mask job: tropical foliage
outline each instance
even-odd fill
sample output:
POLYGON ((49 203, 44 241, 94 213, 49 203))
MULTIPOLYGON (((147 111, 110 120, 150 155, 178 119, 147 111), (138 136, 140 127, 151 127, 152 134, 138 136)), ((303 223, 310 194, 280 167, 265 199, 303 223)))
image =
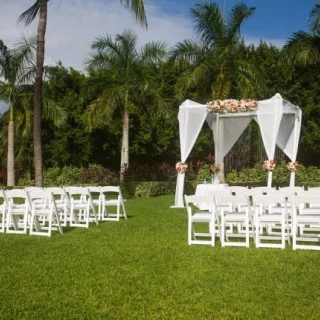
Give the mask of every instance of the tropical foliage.
MULTIPOLYGON (((306 166, 318 166, 320 153, 320 80, 320 64, 310 60, 306 63, 296 59, 287 64, 289 45, 281 49, 263 42, 256 46, 244 44, 240 32, 241 25, 254 14, 255 10, 242 4, 236 5, 228 15, 223 15, 218 5, 213 3, 201 3, 191 10, 198 36, 197 40, 184 40, 171 48, 167 48, 162 44, 148 44, 144 47, 138 48, 136 35, 128 29, 113 38, 109 35, 97 37, 93 44, 93 50, 87 61, 87 73, 65 67, 60 63, 50 68, 44 68, 43 87, 43 111, 47 110, 53 116, 65 112, 59 128, 44 113, 41 118, 42 124, 41 135, 43 146, 43 164, 45 172, 51 168, 61 169, 65 167, 88 168, 94 164, 100 165, 120 176, 121 168, 126 167, 126 172, 121 174, 123 180, 164 179, 166 175, 175 180, 175 164, 181 160, 177 116, 179 104, 186 98, 205 103, 213 99, 231 98, 235 99, 250 98, 258 100, 269 98, 278 92, 287 100, 301 107, 303 115, 301 136, 297 161, 306 166), (121 159, 123 132, 123 113, 126 108, 129 115, 127 125, 127 145, 124 149, 131 158, 121 159), (168 60, 166 56, 167 52, 171 54, 168 60)), ((15 147, 15 168, 19 178, 21 174, 30 177, 30 181, 34 181, 34 166, 33 137, 29 130, 21 131, 26 121, 19 123, 18 110, 22 111, 23 119, 28 120, 30 129, 33 115, 31 108, 34 89, 31 82, 23 88, 30 90, 21 103, 17 103, 14 107, 16 134, 14 139, 15 147)), ((259 135, 259 128, 252 123, 242 138, 228 154, 224 162, 228 181, 232 169, 254 168, 256 164, 266 159, 259 135)), ((197 174, 203 163, 214 164, 214 148, 211 129, 205 124, 188 159, 187 178, 197 180, 197 174)), ((11 167, 7 165, 7 149, 8 145, 7 126, 9 122, 10 112, 6 112, 0 119, 1 126, 0 173, 1 179, 11 167)), ((316 39, 318 35, 318 3, 311 11, 309 35, 316 39)), ((2 75, 9 70, 8 56, 12 51, 1 42, 0 55, 2 75)), ((2 87, 9 85, 8 78, 3 77, 2 87)), ((2 99, 8 101, 8 91, 3 91, 2 99)), ((288 159, 283 154, 277 156, 279 161, 288 159)), ((290 46, 290 50, 300 52, 301 48, 290 46)))

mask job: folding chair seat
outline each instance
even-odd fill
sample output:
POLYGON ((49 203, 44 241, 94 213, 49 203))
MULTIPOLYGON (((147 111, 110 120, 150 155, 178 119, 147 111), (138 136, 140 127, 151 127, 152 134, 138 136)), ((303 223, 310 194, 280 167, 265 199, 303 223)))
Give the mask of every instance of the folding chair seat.
POLYGON ((5 192, 7 199, 8 207, 6 221, 6 233, 13 233, 26 234, 28 229, 30 213, 30 204, 27 192, 23 189, 12 189, 5 192))
POLYGON ((102 204, 101 213, 101 220, 106 221, 119 221, 122 216, 127 220, 127 215, 125 205, 125 201, 122 195, 121 190, 119 186, 100 186, 101 196, 101 206, 102 204))
POLYGON ((280 194, 265 194, 263 195, 254 195, 252 200, 255 210, 255 217, 254 221, 255 227, 255 243, 257 248, 261 247, 278 248, 285 249, 286 239, 290 244, 290 236, 287 213, 288 214, 285 196, 280 194))
POLYGON ((216 212, 214 196, 204 195, 185 195, 185 202, 188 215, 188 245, 197 244, 209 245, 214 246, 215 244, 215 238, 217 234, 215 226, 216 220, 216 212), (201 210, 194 204, 198 203, 206 203, 209 210, 201 210))
POLYGON ((5 226, 7 213, 8 205, 6 196, 4 191, 2 190, 0 190, 0 232, 4 233, 5 231, 5 226))
POLYGON ((31 206, 30 232, 31 235, 38 235, 51 237, 52 230, 58 230, 62 234, 63 232, 59 217, 58 208, 57 208, 53 193, 47 190, 35 190, 27 191, 29 198, 31 206))
POLYGON ((67 226, 68 222, 70 222, 70 201, 69 196, 65 189, 62 187, 46 187, 45 190, 52 193, 54 197, 56 205, 59 215, 60 222, 63 227, 67 226))
POLYGON ((292 209, 293 213, 292 222, 292 242, 293 250, 300 249, 307 249, 320 250, 319 241, 320 243, 320 199, 319 195, 309 194, 303 194, 303 195, 292 196, 292 209), (314 244, 306 244, 310 242, 314 244))
POLYGON ((221 243, 222 247, 227 246, 242 246, 249 247, 250 241, 250 234, 253 234, 251 227, 252 223, 250 221, 250 201, 249 196, 245 195, 231 195, 227 196, 223 196, 217 197, 217 202, 220 213, 221 225, 221 243), (234 240, 229 240, 232 238, 234 240))
POLYGON ((80 227, 84 227, 88 228, 90 222, 94 222, 98 224, 97 214, 96 213, 96 209, 93 203, 90 192, 89 192, 88 188, 82 187, 66 187, 65 189, 69 196, 70 202, 70 226, 80 227))

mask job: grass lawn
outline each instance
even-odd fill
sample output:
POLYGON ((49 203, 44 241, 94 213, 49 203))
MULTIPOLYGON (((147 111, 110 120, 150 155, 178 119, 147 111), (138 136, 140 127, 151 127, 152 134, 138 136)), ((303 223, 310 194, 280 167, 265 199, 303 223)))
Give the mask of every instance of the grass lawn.
POLYGON ((320 319, 320 251, 293 251, 289 246, 285 249, 255 249, 252 243, 250 248, 221 248, 218 240, 216 246, 187 246, 187 214, 185 209, 169 209, 174 202, 173 195, 142 199, 128 199, 126 205, 129 219, 125 221, 101 223, 97 226, 92 224, 89 229, 66 229, 62 236, 55 231, 51 238, 25 235, 0 234, 0 320, 40 319, 122 319, 126 320, 181 319, 185 320, 220 319, 320 319))

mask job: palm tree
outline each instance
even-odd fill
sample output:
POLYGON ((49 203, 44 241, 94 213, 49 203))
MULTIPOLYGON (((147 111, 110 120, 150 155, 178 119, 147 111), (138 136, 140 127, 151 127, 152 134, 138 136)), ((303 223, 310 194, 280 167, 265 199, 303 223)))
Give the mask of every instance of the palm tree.
POLYGON ((30 97, 33 96, 30 82, 34 73, 34 58, 36 46, 35 37, 26 38, 22 37, 20 41, 16 44, 14 49, 10 50, 0 40, 0 75, 4 80, 0 80, 0 99, 7 101, 9 105, 8 141, 7 166, 7 186, 15 186, 15 179, 14 162, 15 156, 14 147, 15 125, 15 119, 19 120, 23 119, 24 123, 22 134, 25 134, 27 129, 30 127, 30 97))
POLYGON ((166 54, 165 45, 159 42, 148 43, 138 51, 136 48, 137 42, 137 36, 132 32, 127 30, 120 34, 116 34, 114 42, 110 35, 98 38, 93 42, 92 47, 96 51, 87 62, 87 66, 89 73, 99 78, 99 82, 95 81, 94 86, 102 88, 96 100, 91 103, 86 112, 87 117, 90 125, 98 125, 114 119, 117 114, 120 114, 122 118, 122 136, 121 151, 120 180, 122 181, 125 173, 129 166, 129 116, 130 112, 139 112, 143 106, 150 105, 155 109, 163 109, 165 105, 159 93, 158 86, 152 81, 157 67, 166 54))
POLYGON ((310 33, 302 31, 295 32, 287 42, 283 49, 284 56, 290 61, 297 63, 306 64, 315 64, 320 62, 320 2, 318 2, 313 8, 310 12, 309 16, 310 20, 310 33))
MULTIPOLYGON (((253 97, 258 79, 254 66, 247 61, 244 56, 242 51, 244 46, 240 31, 241 26, 243 22, 254 14, 255 8, 246 6, 245 4, 238 4, 233 7, 227 18, 224 13, 216 3, 204 3, 196 5, 191 11, 195 25, 198 40, 185 40, 177 44, 170 54, 175 62, 185 70, 177 81, 176 90, 177 98, 182 99, 188 93, 189 97, 200 102, 205 103, 212 99, 221 99, 230 98, 231 94, 234 98, 253 97)), ((220 170, 219 175, 220 181, 224 182, 224 164, 223 161, 219 164, 220 170)))
POLYGON ((177 44, 171 52, 171 56, 178 65, 183 65, 185 70, 178 81, 176 89, 177 93, 177 97, 181 99, 187 91, 196 99, 202 102, 206 102, 211 99, 223 99, 236 94, 244 97, 253 95, 256 84, 256 77, 254 66, 248 63, 241 52, 243 48, 243 41, 241 37, 240 30, 242 23, 254 14, 255 8, 240 4, 235 5, 231 11, 229 17, 225 17, 219 6, 215 3, 202 3, 197 5, 191 11, 195 24, 198 40, 185 40, 177 44))
MULTIPOLYGON (((37 34, 37 47, 36 70, 35 86, 34 105, 34 153, 35 175, 35 186, 42 186, 43 177, 42 176, 42 154, 41 131, 42 95, 42 81, 44 65, 45 41, 45 36, 47 21, 47 10, 48 0, 36 0, 32 6, 20 15, 19 20, 24 21, 28 25, 34 20, 39 12, 39 18, 37 34)), ((145 13, 143 0, 120 0, 121 4, 124 4, 125 7, 129 7, 138 21, 147 26, 147 22, 145 13)))
MULTIPOLYGON (((14 169, 15 155, 15 131, 19 131, 19 137, 25 137, 30 133, 32 118, 31 106, 34 99, 35 58, 36 48, 36 37, 32 36, 28 38, 23 36, 11 51, 0 41, 0 75, 4 80, 0 80, 0 100, 4 100, 9 103, 8 120, 8 137, 6 142, 8 147, 7 158, 7 186, 15 186, 15 173, 14 169)), ((43 116, 52 121, 56 127, 63 124, 66 118, 66 111, 48 96, 44 96, 44 112, 43 116)), ((22 153, 24 146, 21 146, 18 156, 22 153)))

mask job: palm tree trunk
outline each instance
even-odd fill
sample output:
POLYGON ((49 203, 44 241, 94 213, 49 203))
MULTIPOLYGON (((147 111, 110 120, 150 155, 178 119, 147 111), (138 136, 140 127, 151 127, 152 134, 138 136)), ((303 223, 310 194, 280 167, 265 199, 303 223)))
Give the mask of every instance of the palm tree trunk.
POLYGON ((38 27, 37 34, 37 44, 36 67, 35 89, 34 104, 34 130, 33 134, 34 142, 34 155, 35 177, 35 185, 41 187, 43 182, 42 171, 42 149, 41 134, 42 104, 42 80, 44 63, 45 41, 45 36, 47 20, 47 4, 48 0, 40 0, 40 11, 38 27))
POLYGON ((8 129, 8 145, 7 164, 7 186, 14 186, 15 184, 15 180, 14 161, 14 121, 10 120, 9 122, 8 129))
POLYGON ((122 138, 121 155, 121 159, 120 178, 121 183, 124 179, 125 174, 128 169, 129 165, 129 112, 127 108, 125 108, 123 118, 123 125, 122 138))

